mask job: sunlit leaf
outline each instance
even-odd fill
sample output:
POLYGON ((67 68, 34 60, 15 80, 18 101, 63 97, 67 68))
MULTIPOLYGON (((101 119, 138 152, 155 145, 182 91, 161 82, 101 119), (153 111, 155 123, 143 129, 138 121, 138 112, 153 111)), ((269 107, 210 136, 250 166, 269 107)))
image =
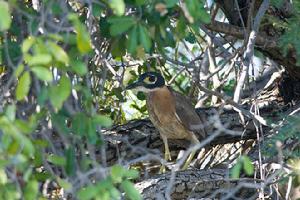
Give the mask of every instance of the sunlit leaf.
POLYGON ((25 65, 22 64, 18 65, 19 66, 15 69, 14 73, 15 77, 19 77, 24 70, 24 66, 25 65))
POLYGON ((248 175, 252 175, 254 172, 254 167, 249 157, 247 156, 243 156, 243 168, 246 174, 248 175))
POLYGON ((105 127, 110 127, 112 125, 112 121, 110 117, 102 115, 97 115, 93 117, 93 122, 98 125, 105 127))
POLYGON ((85 63, 77 60, 72 60, 74 61, 71 61, 70 65, 73 71, 77 74, 81 76, 84 76, 88 71, 87 67, 85 63))
POLYGON ((16 105, 14 104, 10 104, 12 105, 8 105, 5 110, 5 114, 10 121, 15 121, 16 113, 16 105))
POLYGON ((35 66, 37 67, 32 67, 31 69, 32 71, 40 80, 50 82, 54 79, 53 78, 51 71, 47 68, 39 66, 35 66))
POLYGON ((112 177, 113 182, 118 183, 120 183, 121 182, 125 172, 125 170, 122 166, 118 165, 114 165, 113 167, 112 165, 111 172, 111 179, 112 177))
POLYGON ((67 54, 60 46, 53 42, 49 41, 46 43, 49 45, 49 49, 55 59, 56 60, 67 65, 69 62, 69 58, 67 54))
POLYGON ((69 182, 63 179, 59 178, 58 177, 57 181, 60 186, 66 190, 70 190, 72 188, 72 184, 69 182))
POLYGON ((109 3, 110 8, 113 10, 114 14, 116 14, 118 16, 122 16, 125 12, 125 5, 124 0, 110 0, 109 3))
POLYGON ((19 101, 24 99, 28 94, 30 88, 31 82, 31 80, 29 72, 24 72, 24 74, 20 77, 19 82, 16 89, 16 99, 19 101))
POLYGON ((90 36, 85 26, 79 20, 77 15, 75 14, 71 14, 70 13, 69 18, 72 22, 75 28, 77 35, 76 37, 77 47, 80 52, 80 53, 84 54, 89 52, 92 48, 90 36))
POLYGON ((4 31, 10 28, 11 23, 12 19, 11 21, 11 15, 9 7, 9 4, 6 2, 1 0, 0 3, 0 31, 4 31))
POLYGON ((52 155, 48 156, 47 160, 52 163, 59 166, 65 166, 66 164, 66 158, 62 156, 55 155, 52 155))
POLYGON ((22 51, 23 53, 27 53, 34 43, 35 41, 35 37, 30 36, 24 40, 22 44, 22 51))
POLYGON ((142 198, 140 194, 134 186, 134 184, 127 180, 124 180, 123 182, 122 180, 121 187, 124 191, 126 195, 129 199, 134 200, 141 200, 142 198))
POLYGON ((36 180, 32 180, 28 182, 27 183, 25 187, 24 194, 24 198, 25 200, 29 200, 36 199, 38 194, 39 185, 37 181, 36 180))
POLYGON ((53 86, 51 87, 49 93, 50 91, 50 100, 52 104, 56 109, 60 109, 62 106, 64 102, 69 96, 71 93, 71 83, 69 79, 67 77, 63 76, 62 76, 58 84, 59 85, 53 86))
POLYGON ((93 185, 91 185, 80 189, 77 193, 77 198, 80 200, 88 200, 92 199, 96 196, 99 191, 97 187, 93 185))
POLYGON ((49 54, 37 54, 33 56, 27 54, 27 55, 24 56, 25 61, 27 62, 29 66, 41 65, 45 65, 49 64, 52 60, 52 56, 49 54))
POLYGON ((0 185, 6 184, 8 179, 6 174, 5 170, 0 168, 0 185))
POLYGON ((230 173, 231 171, 230 175, 231 173, 231 178, 239 178, 241 171, 242 167, 242 163, 241 162, 237 162, 231 170, 230 173))
POLYGON ((129 169, 129 171, 128 169, 124 175, 124 177, 128 178, 129 179, 135 179, 139 177, 139 172, 137 170, 133 169, 129 169))

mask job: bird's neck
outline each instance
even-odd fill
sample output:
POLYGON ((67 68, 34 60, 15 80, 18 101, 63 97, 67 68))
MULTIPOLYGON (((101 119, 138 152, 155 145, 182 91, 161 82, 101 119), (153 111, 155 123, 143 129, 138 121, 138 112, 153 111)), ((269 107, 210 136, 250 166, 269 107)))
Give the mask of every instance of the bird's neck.
POLYGON ((151 101, 151 102, 157 111, 164 113, 173 112, 175 111, 175 100, 170 90, 167 86, 163 86, 163 87, 149 93, 148 100, 151 101))

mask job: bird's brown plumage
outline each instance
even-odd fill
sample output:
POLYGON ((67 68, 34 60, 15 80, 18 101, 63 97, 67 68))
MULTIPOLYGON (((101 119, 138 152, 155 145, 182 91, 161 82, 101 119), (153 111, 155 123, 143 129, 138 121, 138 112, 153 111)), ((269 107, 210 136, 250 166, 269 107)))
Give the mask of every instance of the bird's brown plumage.
POLYGON ((198 142, 197 138, 193 132, 198 132, 198 134, 204 138, 206 134, 204 130, 200 128, 196 131, 191 127, 195 126, 202 127, 203 123, 190 102, 186 97, 181 94, 174 91, 166 86, 163 87, 147 94, 147 106, 150 118, 155 127, 159 129, 160 134, 168 139, 186 139, 194 143, 198 142))

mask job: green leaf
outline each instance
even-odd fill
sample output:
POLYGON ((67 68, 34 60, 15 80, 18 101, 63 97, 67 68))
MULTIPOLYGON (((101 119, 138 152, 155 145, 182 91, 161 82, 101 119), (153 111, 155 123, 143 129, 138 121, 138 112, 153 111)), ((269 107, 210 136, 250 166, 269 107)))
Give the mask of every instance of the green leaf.
POLYGON ((30 87, 31 82, 31 78, 29 72, 27 71, 25 72, 24 73, 21 77, 20 76, 19 82, 16 89, 16 99, 19 101, 24 99, 28 94, 30 87))
POLYGON ((137 26, 134 26, 131 30, 128 36, 128 40, 127 47, 129 53, 134 53, 136 52, 136 48, 138 44, 137 31, 137 26))
POLYGON ((95 115, 93 118, 93 122, 97 125, 99 125, 103 127, 111 127, 112 125, 112 121, 110 117, 102 115, 95 115))
POLYGON ((120 16, 124 15, 125 11, 125 5, 124 0, 110 0, 109 3, 110 8, 112 9, 115 15, 120 16))
POLYGON ((90 186, 83 188, 80 189, 77 193, 77 198, 80 200, 88 200, 92 199, 96 196, 99 191, 97 187, 93 185, 90 185, 90 186))
POLYGON ((121 194, 117 188, 112 186, 111 186, 109 190, 109 191, 111 198, 111 199, 118 200, 116 199, 121 199, 121 194))
POLYGON ((11 15, 9 7, 9 4, 6 2, 1 0, 0 3, 0 31, 4 31, 10 28, 11 23, 12 19, 11 21, 11 15))
POLYGON ((48 41, 48 43, 50 51, 55 59, 59 62, 64 63, 66 66, 69 62, 69 58, 66 52, 59 46, 55 43, 50 41, 48 41))
POLYGON ((75 166, 76 168, 75 158, 76 160, 75 155, 75 151, 73 147, 69 147, 66 151, 65 153, 66 155, 66 164, 65 169, 66 167, 66 173, 70 176, 74 176, 75 174, 76 169, 75 166))
POLYGON ((86 29, 81 23, 79 26, 78 24, 77 31, 77 46, 80 52, 83 54, 87 53, 92 49, 91 44, 90 38, 89 34, 86 29))
POLYGON ((111 177, 114 183, 119 183, 121 182, 125 172, 125 170, 122 166, 118 165, 114 165, 113 167, 112 165, 111 172, 111 177))
POLYGON ((39 187, 38 187, 39 185, 37 181, 36 180, 33 180, 29 181, 26 185, 24 192, 24 199, 26 200, 30 200, 37 199, 38 192, 39 187))
POLYGON ((152 45, 151 39, 149 35, 149 33, 144 26, 140 25, 139 26, 139 37, 140 41, 144 48, 146 52, 149 52, 152 45))
POLYGON ((98 137, 96 133, 96 128, 95 123, 93 123, 92 119, 88 118, 87 123, 87 130, 86 134, 89 142, 92 144, 96 144, 96 143, 98 139, 98 137))
POLYGON ((92 6, 92 14, 96 17, 100 16, 103 9, 102 9, 101 5, 100 5, 97 3, 93 3, 92 6))
POLYGON ((69 182, 63 179, 59 178, 57 178, 57 181, 59 185, 60 186, 66 190, 71 190, 72 186, 73 185, 69 182))
POLYGON ((112 51, 111 52, 112 55, 115 60, 121 60, 121 57, 126 55, 126 49, 125 45, 126 43, 124 42, 126 39, 124 35, 121 35, 123 36, 117 38, 112 42, 111 47, 112 51))
POLYGON ((144 0, 135 0, 135 5, 140 6, 145 4, 147 2, 144 0))
POLYGON ((48 99, 49 98, 48 93, 49 92, 47 87, 42 87, 40 92, 37 98, 37 103, 41 106, 43 106, 46 102, 48 99))
POLYGON ((22 64, 18 65, 19 66, 15 69, 14 73, 15 77, 19 77, 24 70, 24 66, 25 65, 22 64))
POLYGON ((27 182, 31 181, 29 180, 31 176, 33 171, 32 167, 31 167, 26 170, 24 170, 23 179, 23 180, 27 182))
POLYGON ((78 50, 83 54, 88 53, 92 48, 90 36, 86 28, 79 20, 77 15, 75 14, 71 14, 70 13, 69 18, 72 22, 74 26, 77 33, 76 39, 77 45, 78 50))
POLYGON ((23 53, 27 53, 34 43, 35 41, 35 37, 30 36, 24 40, 22 44, 22 51, 23 53))
POLYGON ((84 76, 88 71, 86 64, 80 61, 76 60, 72 60, 70 64, 71 65, 71 69, 77 74, 81 76, 84 76))
POLYGON ((56 109, 60 109, 62 106, 64 101, 68 98, 71 93, 71 83, 69 79, 65 76, 62 76, 57 86, 53 86, 51 87, 49 92, 50 94, 50 100, 52 104, 56 109))
POLYGON ((128 178, 129 179, 135 179, 139 177, 139 172, 137 170, 133 169, 129 169, 129 171, 128 169, 124 175, 124 177, 128 178))
POLYGON ((51 71, 47 68, 40 66, 35 66, 37 67, 32 67, 31 70, 37 77, 38 78, 43 81, 50 82, 54 79, 53 78, 51 71))
POLYGON ((14 120, 15 122, 16 112, 16 105, 14 104, 10 105, 9 105, 6 107, 5 114, 9 120, 13 122, 14 120))
POLYGON ((206 24, 209 24, 211 21, 211 17, 202 6, 202 10, 201 8, 198 12, 199 12, 199 17, 200 21, 201 21, 206 24))
POLYGON ((175 6, 178 2, 178 0, 165 0, 167 8, 170 8, 175 6))
POLYGON ((136 189, 134 186, 134 184, 127 180, 124 180, 123 182, 122 180, 121 187, 128 197, 129 199, 134 200, 141 200, 142 198, 140 194, 136 189))
POLYGON ((253 175, 254 171, 254 167, 249 157, 247 156, 243 156, 243 168, 246 174, 249 175, 253 175))
POLYGON ((77 113, 73 116, 72 121, 72 125, 71 127, 73 132, 76 134, 83 136, 87 131, 87 126, 88 120, 85 114, 81 113, 77 113))
POLYGON ((49 155, 47 159, 48 161, 56 165, 61 166, 66 166, 66 161, 65 157, 60 156, 56 155, 49 155))
POLYGON ((186 0, 185 2, 190 15, 193 19, 194 20, 189 22, 195 22, 199 20, 205 23, 210 23, 210 16, 206 11, 204 7, 204 5, 203 1, 195 0, 186 0))
POLYGON ((8 179, 6 174, 5 170, 0 168, 0 185, 2 185, 6 184, 8 179))
POLYGON ((231 178, 239 178, 242 167, 242 163, 239 161, 238 161, 231 170, 230 173, 231 171, 231 178))
POLYGON ((7 150, 8 154, 13 155, 17 154, 18 150, 19 152, 20 146, 20 145, 18 141, 14 140, 9 144, 9 147, 8 145, 7 150))
POLYGON ((116 36, 121 34, 125 32, 131 28, 136 22, 134 18, 129 16, 125 16, 127 17, 113 17, 107 20, 111 24, 110 29, 110 33, 112 36, 116 36))
POLYGON ((26 62, 27 62, 29 66, 40 65, 45 65, 49 64, 52 60, 52 56, 49 54, 39 53, 41 54, 37 54, 33 56, 32 56, 28 54, 25 55, 24 58, 26 62))

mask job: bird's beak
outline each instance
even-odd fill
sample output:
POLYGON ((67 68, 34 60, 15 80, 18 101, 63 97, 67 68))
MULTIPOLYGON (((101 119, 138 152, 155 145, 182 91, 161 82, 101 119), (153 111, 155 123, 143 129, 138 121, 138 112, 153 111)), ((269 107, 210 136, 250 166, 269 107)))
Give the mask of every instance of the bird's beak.
POLYGON ((132 82, 134 83, 128 85, 125 89, 128 90, 133 89, 137 87, 142 85, 141 82, 137 81, 136 82, 132 82))

